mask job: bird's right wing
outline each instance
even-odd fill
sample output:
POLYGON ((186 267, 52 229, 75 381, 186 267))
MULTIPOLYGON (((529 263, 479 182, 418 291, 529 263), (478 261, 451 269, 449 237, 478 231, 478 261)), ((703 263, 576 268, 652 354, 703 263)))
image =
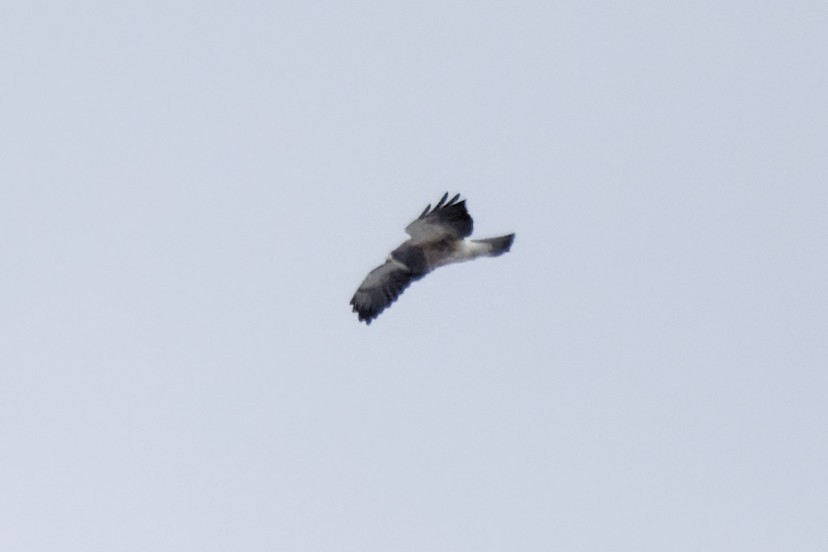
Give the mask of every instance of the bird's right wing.
POLYGON ((358 314, 359 320, 369 324, 384 310, 393 303, 412 282, 421 278, 425 274, 417 274, 413 273, 399 262, 388 260, 387 262, 371 271, 359 287, 351 300, 352 310, 358 314))

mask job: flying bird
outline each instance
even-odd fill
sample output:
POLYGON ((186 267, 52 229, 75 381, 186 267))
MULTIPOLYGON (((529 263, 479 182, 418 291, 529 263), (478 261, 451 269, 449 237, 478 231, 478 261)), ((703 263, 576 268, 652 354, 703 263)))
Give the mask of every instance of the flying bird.
POLYGON ((429 204, 417 219, 408 225, 404 231, 411 237, 388 255, 385 263, 371 271, 359 287, 350 302, 359 320, 369 324, 394 302, 409 285, 437 268, 448 264, 470 260, 483 256, 495 257, 509 251, 514 239, 515 234, 479 240, 464 239, 472 234, 473 221, 466 208, 465 200, 459 201, 459 193, 447 201, 447 192, 433 208, 429 204))

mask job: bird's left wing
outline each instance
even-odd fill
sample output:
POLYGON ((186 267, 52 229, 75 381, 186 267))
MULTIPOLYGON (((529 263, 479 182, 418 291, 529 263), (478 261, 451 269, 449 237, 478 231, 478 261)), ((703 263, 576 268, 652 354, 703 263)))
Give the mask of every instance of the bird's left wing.
POLYGON ((413 243, 421 243, 435 242, 445 239, 460 239, 469 236, 473 229, 473 221, 466 208, 465 200, 459 201, 459 193, 447 201, 448 197, 447 192, 432 210, 430 203, 418 218, 406 227, 406 231, 411 237, 413 243))

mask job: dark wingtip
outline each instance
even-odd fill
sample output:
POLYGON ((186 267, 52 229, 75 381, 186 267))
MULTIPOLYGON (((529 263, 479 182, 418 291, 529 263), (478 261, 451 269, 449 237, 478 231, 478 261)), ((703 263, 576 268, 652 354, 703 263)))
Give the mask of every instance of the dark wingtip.
MULTIPOLYGON (((449 194, 447 191, 435 205, 433 209, 431 208, 431 204, 428 204, 424 211, 421 213, 420 218, 424 217, 431 212, 432 213, 438 211, 439 209, 451 206, 455 204, 460 197, 460 193, 455 194, 451 199, 447 201, 449 194)), ((465 200, 456 203, 458 205, 463 204, 465 200)))
POLYGON ((458 202, 461 194, 459 193, 455 194, 449 201, 448 198, 449 194, 447 191, 441 198, 434 206, 432 210, 432 204, 429 203, 423 211, 418 218, 422 218, 426 216, 431 213, 435 212, 442 208, 448 207, 456 204, 459 205, 465 203, 465 200, 458 202))
POLYGON ((367 325, 370 325, 373 320, 379 315, 374 313, 370 311, 363 311, 361 312, 354 308, 354 312, 358 313, 358 318, 359 322, 363 322, 367 325))

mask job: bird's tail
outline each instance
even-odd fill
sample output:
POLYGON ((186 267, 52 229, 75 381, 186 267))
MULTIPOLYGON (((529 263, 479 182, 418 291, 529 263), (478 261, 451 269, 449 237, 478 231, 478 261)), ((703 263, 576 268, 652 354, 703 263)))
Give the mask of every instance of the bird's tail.
POLYGON ((488 247, 488 251, 484 254, 488 256, 498 256, 509 251, 514 240, 515 234, 510 234, 503 236, 478 240, 471 240, 475 243, 486 245, 488 247))

